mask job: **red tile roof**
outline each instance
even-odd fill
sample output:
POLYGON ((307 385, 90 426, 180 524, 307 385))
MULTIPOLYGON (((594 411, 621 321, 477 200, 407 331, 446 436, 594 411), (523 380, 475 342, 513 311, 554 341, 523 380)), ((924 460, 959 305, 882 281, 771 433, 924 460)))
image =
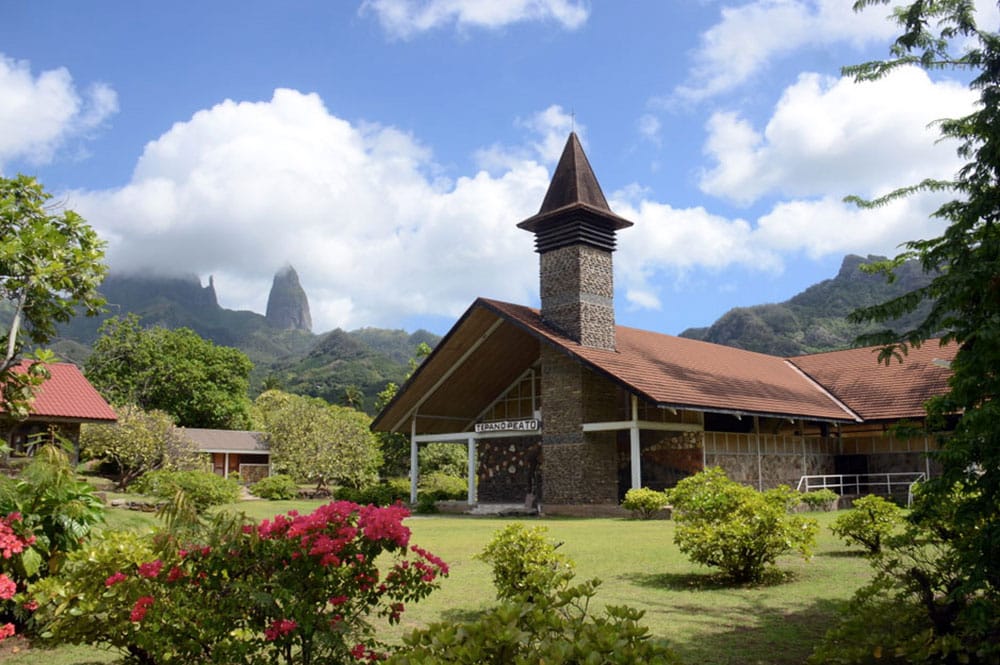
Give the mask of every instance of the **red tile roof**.
MULTIPOLYGON (((51 376, 37 391, 30 418, 35 419, 51 418, 78 421, 116 421, 116 415, 111 407, 88 381, 75 365, 68 363, 53 363, 48 365, 51 376)), ((23 371, 24 363, 15 371, 23 371)))
POLYGON ((461 432, 499 392, 538 359, 538 344, 549 344, 591 369, 648 401, 662 406, 697 410, 845 422, 921 417, 926 398, 945 392, 950 371, 945 365, 954 357, 956 347, 942 347, 932 342, 909 354, 902 365, 880 366, 871 348, 785 358, 620 326, 616 328, 617 350, 610 351, 582 346, 544 324, 537 309, 481 298, 471 306, 372 424, 374 429, 387 431, 407 425, 412 415, 417 413, 419 433, 461 432))
POLYGON ((848 421, 856 420, 855 414, 837 403, 822 387, 805 377, 783 358, 642 330, 620 326, 616 328, 617 351, 609 351, 584 346, 560 335, 543 323, 536 309, 489 300, 480 300, 484 305, 510 318, 634 392, 638 392, 654 403, 666 406, 728 412, 848 421))
POLYGON ((883 420, 905 418, 918 418, 925 415, 923 405, 930 398, 945 392, 951 372, 948 366, 959 349, 955 343, 943 346, 936 340, 930 340, 918 349, 911 349, 901 363, 894 359, 889 365, 877 363, 877 348, 863 348, 801 356, 789 359, 812 378, 823 385, 839 399, 848 404, 865 420, 883 420))

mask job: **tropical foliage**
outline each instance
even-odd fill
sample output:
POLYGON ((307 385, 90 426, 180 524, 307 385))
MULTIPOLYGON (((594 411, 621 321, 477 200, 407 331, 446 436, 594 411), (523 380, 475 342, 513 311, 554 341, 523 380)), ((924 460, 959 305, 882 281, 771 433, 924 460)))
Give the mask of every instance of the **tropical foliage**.
POLYGON ((161 410, 172 415, 178 426, 228 429, 247 429, 250 423, 249 376, 252 366, 246 355, 236 349, 218 346, 200 337, 190 329, 142 328, 137 315, 131 314, 124 318, 112 317, 101 326, 101 333, 86 364, 86 376, 105 398, 117 405, 134 404, 145 410, 161 410))
POLYGON ((88 458, 105 460, 113 465, 118 475, 118 488, 123 490, 144 473, 160 469, 174 470, 192 468, 198 464, 198 446, 175 426, 169 414, 158 410, 146 411, 134 405, 124 405, 116 408, 117 423, 109 424, 84 424, 81 429, 80 441, 81 453, 88 458))
POLYGON ((20 175, 15 178, 0 178, 0 304, 11 309, 9 323, 0 334, 0 409, 16 417, 26 416, 36 388, 48 377, 43 364, 52 357, 47 355, 35 356, 36 361, 26 373, 13 370, 21 360, 25 339, 36 345, 46 344, 56 335, 56 324, 66 322, 81 311, 89 315, 97 314, 105 302, 96 290, 108 268, 103 264, 104 244, 80 216, 69 209, 56 214, 46 203, 52 198, 34 178, 20 175))
POLYGON ((305 397, 275 390, 271 390, 261 394, 254 403, 257 426, 268 435, 273 466, 276 470, 303 481, 314 483, 319 491, 337 483, 357 488, 373 483, 381 460, 376 439, 369 428, 371 420, 368 416, 356 410, 328 403, 318 398, 305 397))

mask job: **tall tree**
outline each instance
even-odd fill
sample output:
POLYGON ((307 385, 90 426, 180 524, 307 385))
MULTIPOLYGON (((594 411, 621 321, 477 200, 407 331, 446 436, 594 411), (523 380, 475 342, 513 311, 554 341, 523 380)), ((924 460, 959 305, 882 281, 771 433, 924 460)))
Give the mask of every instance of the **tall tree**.
MULTIPOLYGON (((918 566, 898 571, 926 607, 935 635, 962 634, 959 644, 988 644, 1000 638, 1000 421, 1000 258, 1000 36, 977 25, 973 0, 917 0, 893 10, 900 33, 891 48, 891 58, 844 68, 859 81, 876 80, 902 66, 918 66, 930 70, 951 69, 969 72, 971 89, 979 94, 979 103, 969 115, 939 122, 941 137, 957 141, 957 152, 966 162, 951 181, 926 180, 873 201, 855 200, 863 206, 878 206, 918 192, 936 192, 954 195, 933 214, 948 224, 940 237, 906 243, 904 253, 879 267, 891 276, 893 269, 907 259, 916 259, 933 278, 928 285, 885 303, 856 312, 855 320, 884 322, 913 311, 924 301, 933 301, 929 314, 909 330, 883 330, 863 340, 883 346, 880 358, 889 363, 940 334, 944 343, 958 343, 948 393, 928 404, 931 416, 959 417, 953 432, 943 439, 939 456, 944 475, 928 484, 927 510, 917 512, 917 522, 929 527, 947 555, 939 559, 932 574, 918 566), (944 566, 951 568, 947 584, 934 584, 932 579, 944 579, 944 566)), ((855 10, 887 4, 889 0, 857 0, 855 10)), ((1000 651, 994 650, 991 658, 1000 659, 1000 651)))
POLYGON ((104 262, 104 243, 78 214, 70 210, 58 211, 47 203, 52 198, 34 178, 20 175, 12 179, 0 177, 0 309, 8 309, 10 320, 0 335, 3 356, 0 360, 0 409, 15 417, 23 417, 29 413, 35 387, 47 378, 44 361, 51 359, 51 354, 36 353, 26 372, 15 371, 21 360, 25 339, 36 345, 45 345, 56 335, 56 324, 68 322, 80 310, 89 315, 97 314, 104 303, 97 290, 107 271, 104 262))
POLYGON ((81 450, 89 457, 103 459, 113 463, 118 469, 118 487, 122 490, 146 472, 161 469, 173 470, 196 468, 198 456, 198 446, 175 426, 170 415, 161 411, 145 411, 135 405, 126 405, 116 408, 117 422, 113 424, 85 424, 81 431, 81 450))
POLYGON ((103 324, 86 365, 85 375, 107 399, 117 405, 134 404, 146 410, 158 409, 171 414, 180 426, 231 429, 246 429, 250 423, 249 376, 253 365, 245 354, 236 349, 216 345, 186 328, 171 330, 160 327, 143 328, 137 316, 129 313, 125 318, 112 317, 103 324))
POLYGON ((376 438, 370 430, 371 419, 366 414, 351 408, 330 404, 319 398, 301 396, 274 390, 261 393, 254 403, 257 425, 268 435, 274 467, 282 472, 315 484, 319 491, 336 482, 354 487, 361 487, 374 479, 381 461, 376 438))

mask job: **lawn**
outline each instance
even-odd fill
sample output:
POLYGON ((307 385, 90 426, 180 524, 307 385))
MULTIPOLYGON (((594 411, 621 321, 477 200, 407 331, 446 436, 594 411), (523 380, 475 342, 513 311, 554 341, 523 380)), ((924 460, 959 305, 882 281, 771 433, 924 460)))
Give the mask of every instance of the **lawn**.
MULTIPOLYGON (((812 513, 822 524, 815 555, 809 563, 792 557, 780 560, 783 578, 759 587, 732 587, 721 584, 709 569, 690 564, 673 543, 673 523, 668 521, 636 521, 616 519, 529 519, 529 523, 547 526, 551 538, 562 543, 561 550, 575 561, 579 580, 597 577, 603 580, 596 599, 598 606, 623 603, 645 611, 644 621, 654 636, 672 646, 688 664, 750 664, 789 665, 802 664, 844 603, 869 576, 869 568, 864 558, 849 550, 827 530, 836 513, 812 513)), ((495 531, 510 520, 495 518, 413 516, 407 522, 413 532, 412 542, 438 554, 451 565, 451 574, 431 596, 406 610, 402 624, 383 636, 392 642, 403 632, 432 621, 469 619, 494 602, 489 567, 474 558, 495 531)), ((0 658, 5 664, 18 665, 46 661, 47 665, 80 665, 86 663, 117 662, 108 652, 89 649, 43 651, 33 650, 0 658)), ((258 519, 294 508, 305 513, 319 502, 276 502, 252 501, 238 504, 239 509, 258 519)), ((148 515, 112 510, 108 526, 134 528, 152 522, 148 515)))

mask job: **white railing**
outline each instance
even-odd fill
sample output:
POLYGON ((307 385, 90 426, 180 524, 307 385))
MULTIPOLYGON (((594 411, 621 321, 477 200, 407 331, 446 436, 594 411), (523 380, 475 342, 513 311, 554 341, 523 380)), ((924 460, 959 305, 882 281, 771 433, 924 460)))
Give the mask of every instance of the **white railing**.
POLYGON ((797 490, 801 492, 807 492, 820 489, 829 489, 841 495, 848 494, 860 495, 875 494, 886 496, 893 496, 893 488, 907 487, 907 505, 912 504, 914 484, 926 480, 925 472, 894 472, 896 473, 803 475, 798 482, 797 490))

